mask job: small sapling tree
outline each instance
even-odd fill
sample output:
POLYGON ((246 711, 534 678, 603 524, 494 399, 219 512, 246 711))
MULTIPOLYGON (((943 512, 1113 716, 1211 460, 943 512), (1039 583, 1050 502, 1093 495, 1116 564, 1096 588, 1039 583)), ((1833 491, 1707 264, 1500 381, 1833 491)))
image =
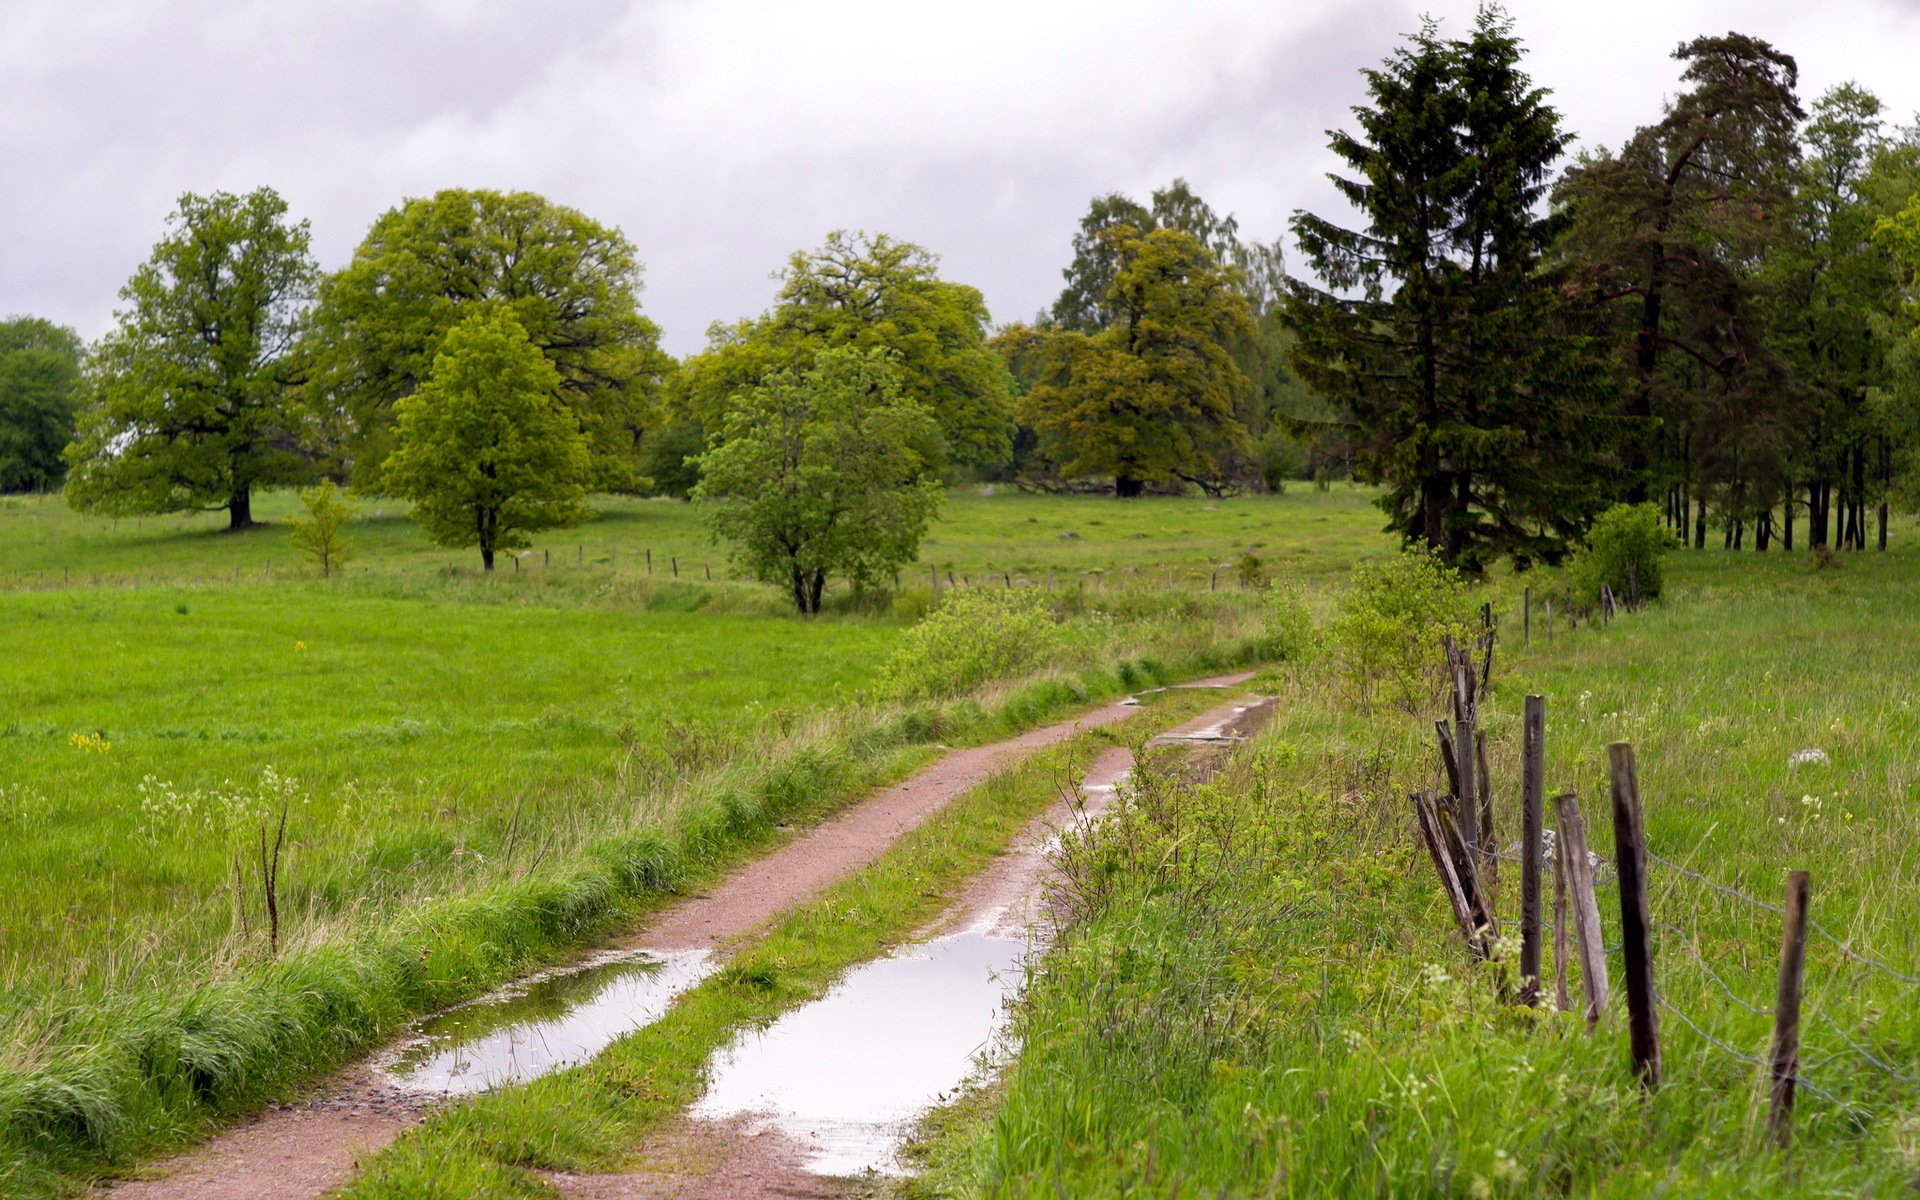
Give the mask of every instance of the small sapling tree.
POLYGON ((344 567, 357 553, 345 529, 357 511, 357 506, 346 499, 329 480, 318 487, 303 489, 298 493, 306 515, 290 519, 289 538, 299 552, 317 564, 325 577, 330 577, 333 570, 344 567))
POLYGON ((701 480, 692 497, 706 506, 713 534, 734 543, 734 557, 758 579, 786 587, 801 614, 818 613, 827 577, 840 574, 857 586, 873 586, 916 557, 919 543, 940 502, 941 490, 920 447, 937 444, 938 423, 926 405, 905 393, 890 353, 849 347, 822 350, 808 369, 781 371, 730 396, 718 437, 699 461, 701 480))
POLYGON ((584 500, 591 467, 588 445, 575 417, 555 399, 562 377, 510 313, 503 310, 473 315, 451 330, 424 386, 397 403, 397 447, 387 463, 384 482, 414 504, 413 515, 436 544, 451 547, 479 546, 485 570, 493 570, 496 551, 524 547, 530 531, 575 526, 592 515, 584 500))

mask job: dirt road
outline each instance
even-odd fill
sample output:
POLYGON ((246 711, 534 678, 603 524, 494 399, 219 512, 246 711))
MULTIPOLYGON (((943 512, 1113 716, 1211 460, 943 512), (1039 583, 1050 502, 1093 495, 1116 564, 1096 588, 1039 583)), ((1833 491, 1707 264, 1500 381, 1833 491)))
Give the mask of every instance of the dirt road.
MULTIPOLYGON (((1004 766, 1086 730, 1122 721, 1143 710, 1121 702, 987 746, 952 751, 901 783, 880 790, 764 856, 741 866, 706 891, 671 904, 620 941, 624 945, 661 950, 710 948, 716 951, 885 853, 901 837, 1004 766)), ((296 1105, 271 1109, 192 1150, 147 1168, 142 1179, 118 1182, 103 1190, 117 1200, 252 1200, 314 1197, 350 1181, 358 1160, 381 1149, 421 1118, 433 1099, 398 1088, 368 1065, 378 1054, 323 1081, 309 1098, 296 1105)), ((1233 686, 1251 676, 1237 673, 1184 686, 1233 686)))

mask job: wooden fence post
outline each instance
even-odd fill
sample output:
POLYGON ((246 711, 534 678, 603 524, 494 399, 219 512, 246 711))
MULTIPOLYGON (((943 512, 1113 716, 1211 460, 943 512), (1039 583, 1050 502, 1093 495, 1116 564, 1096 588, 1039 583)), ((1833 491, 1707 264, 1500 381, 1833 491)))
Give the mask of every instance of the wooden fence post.
POLYGON ((1531 590, 1528 586, 1523 588, 1523 648, 1530 646, 1531 598, 1531 590))
POLYGON ((1569 917, 1567 875, 1559 857, 1559 842, 1556 836, 1556 848, 1553 934, 1554 938, 1555 1002, 1557 1011, 1565 1012, 1571 1009, 1567 970, 1569 917))
POLYGON ((1481 942, 1471 905, 1460 882, 1440 829, 1432 793, 1415 793, 1410 795, 1422 839, 1428 850, 1457 925, 1474 957, 1481 957, 1481 942))
POLYGON ((1486 749, 1486 734, 1476 727, 1474 732, 1479 811, 1477 830, 1481 847, 1480 866, 1489 886, 1489 907, 1493 904, 1492 893, 1497 890, 1499 867, 1497 853, 1498 840, 1494 820, 1491 776, 1486 749))
POLYGON ((930 587, 936 598, 940 588, 939 572, 936 564, 929 564, 930 578, 930 587))
POLYGON ((1629 1017, 1630 1048, 1636 1074, 1649 1092, 1660 1085, 1661 1061, 1652 956, 1651 928, 1646 875, 1646 852, 1643 817, 1632 745, 1623 741, 1609 745, 1609 755, 1617 875, 1621 906, 1625 984, 1629 1017))
POLYGON ((1574 928, 1587 1002, 1586 1014, 1590 1029, 1597 1025, 1605 1010, 1609 991, 1602 930, 1593 880, 1593 867, 1576 794, 1569 793, 1556 796, 1556 849, 1570 895, 1574 928))
POLYGON ((1551 647, 1553 639, 1553 608, 1550 599, 1543 602, 1548 646, 1551 647))
POLYGON ((670 556, 670 562, 672 577, 676 579, 679 577, 677 563, 677 556, 670 556))
POLYGON ((1525 696, 1523 716, 1521 879, 1521 932, 1520 967, 1522 1003, 1537 1004, 1540 991, 1541 946, 1540 941, 1541 861, 1543 849, 1544 697, 1535 693, 1525 696))
POLYGON ((1799 1031, 1809 885, 1809 872, 1797 869, 1789 874, 1784 912, 1783 929, 1771 1065, 1772 1088, 1768 1125, 1768 1137, 1783 1151, 1789 1145, 1798 1071, 1799 1031))

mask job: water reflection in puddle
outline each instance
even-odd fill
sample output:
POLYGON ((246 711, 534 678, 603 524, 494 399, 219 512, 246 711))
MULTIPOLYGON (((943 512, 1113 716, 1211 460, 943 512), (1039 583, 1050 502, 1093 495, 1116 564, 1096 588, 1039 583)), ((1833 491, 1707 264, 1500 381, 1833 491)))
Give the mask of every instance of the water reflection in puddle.
POLYGON ((497 997, 458 1007, 420 1024, 417 1041, 409 1042, 382 1071, 407 1090, 464 1095, 523 1081, 587 1061, 623 1035, 659 1019, 678 995, 701 981, 715 968, 705 950, 662 954, 627 954, 531 980, 497 997))
POLYGON ((763 1032, 743 1034, 715 1059, 709 1091, 692 1114, 716 1121, 748 1116, 756 1129, 777 1128, 804 1149, 806 1170, 834 1176, 900 1172, 895 1155, 915 1119, 960 1087, 1004 1023, 1009 992, 1018 985, 1029 942, 1023 937, 994 936, 983 926, 909 948, 856 969, 822 999, 784 1016, 763 1032))

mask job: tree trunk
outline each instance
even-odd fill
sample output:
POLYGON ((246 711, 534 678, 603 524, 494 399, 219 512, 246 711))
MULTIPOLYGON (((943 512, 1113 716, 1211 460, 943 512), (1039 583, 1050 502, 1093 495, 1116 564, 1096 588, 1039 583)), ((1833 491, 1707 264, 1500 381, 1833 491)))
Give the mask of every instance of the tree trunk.
POLYGON ((1784 526, 1783 533, 1783 553, 1793 552, 1795 504, 1795 491, 1793 483, 1789 480, 1784 496, 1783 511, 1784 526))
POLYGON ((255 523, 251 516, 251 496, 250 489, 244 487, 233 490, 227 507, 229 514, 228 532, 239 532, 253 527, 255 523))
POLYGON ((486 572, 492 572, 495 568, 495 549, 490 545, 482 544, 481 551, 483 562, 483 567, 486 572))
POLYGON ((825 572, 821 570, 814 573, 809 583, 809 590, 810 614, 817 614, 821 611, 822 595, 824 586, 825 572))
POLYGON ((1694 548, 1698 550, 1704 549, 1706 543, 1707 525, 1707 501, 1704 492, 1696 498, 1697 506, 1694 533, 1694 548))
POLYGON ((1126 475, 1116 475, 1115 482, 1116 498, 1135 498, 1141 495, 1143 490, 1143 481, 1126 475))
POLYGON ((810 615, 808 604, 808 592, 806 575, 796 563, 790 566, 790 588, 797 610, 803 615, 810 615))
POLYGON ((1809 483, 1809 520, 1808 541, 1810 550, 1829 545, 1829 505, 1831 488, 1831 483, 1823 479, 1809 483))

